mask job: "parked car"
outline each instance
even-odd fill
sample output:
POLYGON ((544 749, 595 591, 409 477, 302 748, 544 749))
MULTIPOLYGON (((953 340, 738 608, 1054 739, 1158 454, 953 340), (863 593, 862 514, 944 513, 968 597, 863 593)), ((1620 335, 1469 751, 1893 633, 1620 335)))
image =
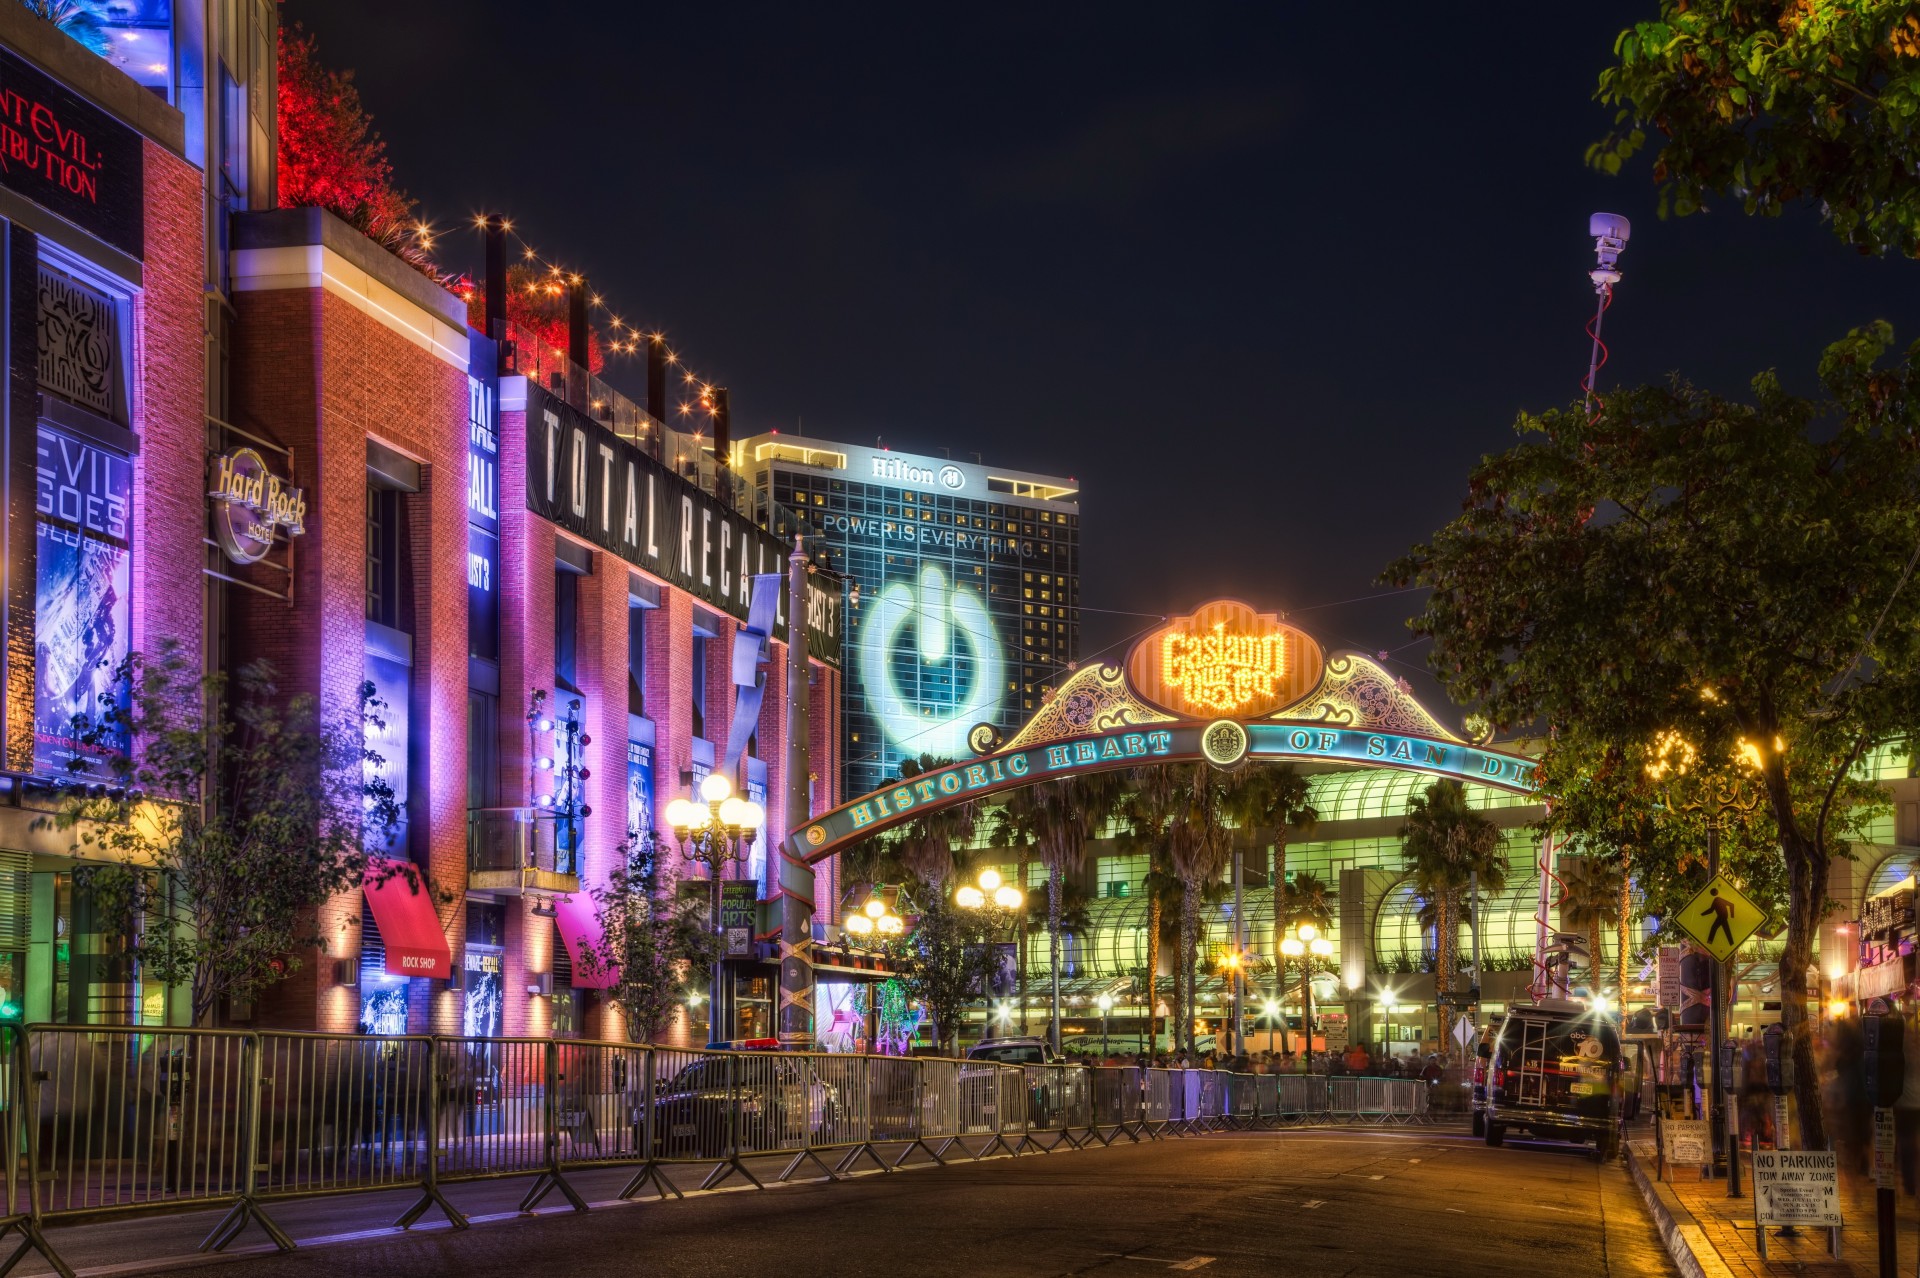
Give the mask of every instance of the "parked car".
POLYGON ((1612 1017, 1569 999, 1511 1006, 1496 1038, 1485 1046, 1484 1140, 1488 1146, 1500 1146, 1510 1130, 1524 1131, 1534 1138, 1593 1144, 1603 1161, 1615 1156, 1620 1140, 1620 1084, 1623 1058, 1618 1025, 1612 1017))
MULTIPOLYGON (((982 1040, 967 1050, 966 1059, 1027 1067, 1060 1066, 1065 1065, 1065 1058, 1054 1052, 1046 1039, 1033 1036, 982 1040)), ((1047 1128, 1064 1101, 1060 1085, 1064 1083, 1055 1069, 1027 1068, 1030 1123, 1037 1128, 1047 1128)))
POLYGON ((654 1157, 724 1158, 736 1147, 743 1152, 799 1148, 810 1139, 820 1144, 829 1141, 842 1108, 837 1088, 821 1079, 809 1058, 798 1056, 744 1055, 706 1058, 687 1065, 670 1078, 656 1083, 652 1103, 654 1157))

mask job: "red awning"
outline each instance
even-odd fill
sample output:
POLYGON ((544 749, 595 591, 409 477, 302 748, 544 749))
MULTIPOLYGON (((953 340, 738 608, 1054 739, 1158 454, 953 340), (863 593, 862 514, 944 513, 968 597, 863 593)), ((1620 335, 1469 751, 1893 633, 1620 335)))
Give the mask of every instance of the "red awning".
POLYGON ((429 890, 418 871, 400 867, 403 863, 374 859, 369 861, 364 881, 366 897, 384 945, 386 972, 397 976, 448 979, 452 973, 451 954, 429 890))
POLYGON ((589 945, 598 951, 604 951, 603 931, 590 898, 582 893, 555 900, 556 925, 571 961, 572 975, 571 986, 578 989, 604 989, 613 987, 617 979, 617 968, 590 969, 585 951, 589 945))

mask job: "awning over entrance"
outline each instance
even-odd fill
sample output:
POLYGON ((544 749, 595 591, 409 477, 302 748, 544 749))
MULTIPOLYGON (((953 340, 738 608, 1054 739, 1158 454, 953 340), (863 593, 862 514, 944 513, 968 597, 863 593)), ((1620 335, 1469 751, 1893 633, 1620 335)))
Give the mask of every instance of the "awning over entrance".
POLYGON ((452 974, 451 954, 429 890, 419 872, 398 862, 370 859, 364 881, 365 893, 385 948, 385 970, 394 976, 446 979, 452 974))
POLYGON ((617 968, 593 969, 588 962, 587 947, 604 950, 604 934, 590 898, 583 894, 555 899, 556 925, 571 963, 573 989, 604 989, 613 987, 617 978, 617 968))

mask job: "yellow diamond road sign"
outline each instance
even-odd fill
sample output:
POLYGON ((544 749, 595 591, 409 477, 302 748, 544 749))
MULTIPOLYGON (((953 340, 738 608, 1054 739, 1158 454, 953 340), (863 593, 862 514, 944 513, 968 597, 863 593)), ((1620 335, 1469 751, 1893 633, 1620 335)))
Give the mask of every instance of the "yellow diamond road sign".
POLYGON ((1713 878, 1684 908, 1677 921, 1682 929, 1715 959, 1725 961, 1761 927, 1767 915, 1724 876, 1713 878))

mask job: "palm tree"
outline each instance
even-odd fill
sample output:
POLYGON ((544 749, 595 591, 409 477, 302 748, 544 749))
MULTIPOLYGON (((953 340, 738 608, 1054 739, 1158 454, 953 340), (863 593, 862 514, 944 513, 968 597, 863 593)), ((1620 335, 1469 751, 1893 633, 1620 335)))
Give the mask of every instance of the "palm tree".
POLYGON ((1415 889, 1431 908, 1439 936, 1435 978, 1441 1041, 1444 1052, 1450 1039, 1457 925, 1455 920, 1460 894, 1476 873, 1486 890, 1498 892, 1504 885, 1506 867, 1500 830, 1489 818, 1468 806, 1462 783, 1439 779, 1409 801, 1406 821, 1402 828, 1403 854, 1412 873, 1415 889))
POLYGON ((1182 885, 1181 910, 1180 978, 1185 981, 1187 1014, 1180 1029, 1183 1046, 1190 1052, 1195 1049, 1192 1012, 1197 1009, 1197 982, 1199 909, 1207 888, 1219 879, 1229 860, 1229 831, 1223 820, 1224 784, 1222 774, 1207 765, 1185 765, 1181 770, 1184 798, 1170 831, 1168 846, 1171 867, 1182 885))
MULTIPOLYGON (((1170 827, 1179 814, 1184 794, 1178 766, 1161 764, 1136 768, 1130 773, 1128 790, 1119 808, 1126 825, 1119 842, 1125 853, 1146 855, 1149 867, 1142 887, 1148 906, 1148 950, 1146 971, 1149 1041, 1157 1048, 1158 969, 1169 905, 1177 912, 1180 887, 1177 877, 1173 875, 1167 853, 1170 827)), ((1175 1004, 1180 1002, 1180 993, 1176 991, 1175 1004)))
MULTIPOLYGON (((1274 895, 1274 934, 1276 938, 1274 957, 1274 998, 1277 1006, 1283 1003, 1287 986, 1284 957, 1279 947, 1279 939, 1300 922, 1309 922, 1324 930, 1331 928, 1336 894, 1326 882, 1312 872, 1302 871, 1289 883, 1277 882, 1274 895)), ((1281 1028, 1282 1050, 1288 1050, 1288 1032, 1283 1018, 1281 1028)), ((1309 1050, 1311 1046, 1311 1027, 1306 1031, 1309 1050)))
MULTIPOLYGON (((954 845, 971 843, 979 820, 978 806, 971 801, 917 815, 891 832, 897 861, 904 871, 936 893, 942 890, 955 869, 954 845)), ((952 761, 923 754, 919 758, 902 760, 899 777, 882 783, 883 787, 895 785, 950 765, 952 761)))
POLYGON ((1060 1048, 1060 946, 1063 880, 1067 873, 1078 873, 1085 865, 1086 845, 1118 803, 1122 791, 1114 773, 1093 773, 1052 778, 1012 792, 1003 808, 1007 829, 1028 834, 1028 841, 1048 869, 1048 923, 1052 1017, 1049 1037, 1055 1052, 1060 1048))
POLYGON ((1318 811, 1311 803, 1312 785, 1292 764, 1250 766, 1237 773, 1228 789, 1227 812, 1251 849, 1257 848, 1261 832, 1272 832, 1273 859, 1268 876, 1276 904, 1271 942, 1274 962, 1274 995, 1277 1003, 1284 989, 1280 944, 1284 930, 1281 911, 1277 907, 1286 879, 1286 858, 1290 827, 1309 835, 1317 825, 1318 811))
POLYGON ((1597 852, 1563 858, 1556 871, 1563 885, 1563 891, 1558 903, 1560 924, 1567 930, 1583 933, 1590 939, 1589 978, 1595 994, 1599 993, 1600 975, 1604 961, 1604 930, 1621 921, 1623 916, 1623 870, 1619 859, 1597 852))

